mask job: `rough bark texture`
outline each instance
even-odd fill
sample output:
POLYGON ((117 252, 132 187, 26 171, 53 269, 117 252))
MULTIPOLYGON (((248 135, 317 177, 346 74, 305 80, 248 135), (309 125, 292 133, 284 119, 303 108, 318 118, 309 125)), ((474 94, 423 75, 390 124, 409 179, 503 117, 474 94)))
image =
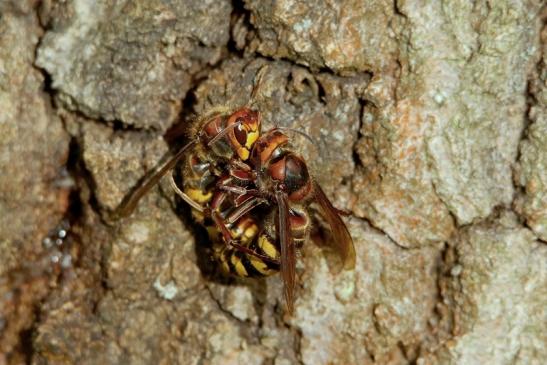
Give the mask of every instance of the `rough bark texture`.
POLYGON ((359 1, 97 0, 0 0, 0 251, 0 364, 480 364, 544 364, 547 360, 547 83, 545 10, 540 0, 452 1, 359 1), (263 113, 266 129, 276 124, 306 132, 316 143, 294 136, 296 148, 309 160, 313 174, 336 205, 351 212, 346 220, 356 245, 357 268, 335 276, 325 251, 311 242, 303 247, 299 260, 296 310, 292 318, 285 313, 280 278, 248 281, 211 277, 211 261, 202 248, 204 237, 187 218, 187 207, 176 203, 168 183, 162 182, 141 201, 135 215, 116 222, 109 215, 148 170, 183 139, 182 133, 194 117, 217 105, 246 105, 260 72, 264 73, 253 100, 263 113))

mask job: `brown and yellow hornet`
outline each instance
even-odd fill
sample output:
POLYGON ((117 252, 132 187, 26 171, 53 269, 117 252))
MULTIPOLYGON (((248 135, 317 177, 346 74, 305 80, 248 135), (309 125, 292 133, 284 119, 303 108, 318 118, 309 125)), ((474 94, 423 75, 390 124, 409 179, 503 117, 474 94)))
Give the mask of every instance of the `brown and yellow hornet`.
POLYGON ((245 106, 235 110, 216 109, 196 122, 191 131, 194 138, 145 179, 122 203, 115 213, 119 217, 129 216, 143 195, 147 192, 165 175, 170 172, 171 184, 176 193, 191 206, 193 217, 207 229, 214 246, 213 250, 215 259, 226 272, 241 277, 254 277, 267 276, 281 272, 288 311, 292 313, 296 278, 296 252, 309 238, 311 223, 309 205, 316 202, 332 233, 332 245, 341 257, 345 269, 352 269, 355 264, 355 253, 352 238, 337 209, 331 203, 319 185, 310 175, 304 159, 293 151, 288 136, 278 127, 261 134, 261 116, 259 112, 245 106), (176 183, 172 172, 176 169, 180 169, 183 180, 181 187, 176 183))

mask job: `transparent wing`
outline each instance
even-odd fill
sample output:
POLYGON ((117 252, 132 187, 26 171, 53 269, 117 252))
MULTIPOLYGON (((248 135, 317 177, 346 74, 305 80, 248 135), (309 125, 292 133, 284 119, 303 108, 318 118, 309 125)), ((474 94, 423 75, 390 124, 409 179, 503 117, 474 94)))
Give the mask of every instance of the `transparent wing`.
POLYGON ((156 185, 165 174, 174 168, 177 163, 182 157, 187 149, 195 145, 196 141, 194 140, 179 149, 179 151, 165 162, 145 176, 135 189, 128 195, 124 198, 122 202, 114 212, 114 218, 118 219, 129 216, 135 209, 140 200, 152 187, 156 185))
POLYGON ((278 235, 281 251, 280 269, 284 284, 284 291, 288 312, 292 314, 294 310, 294 296, 296 276, 295 274, 296 268, 296 254, 295 247, 293 243, 290 231, 288 200, 287 194, 279 191, 276 191, 276 198, 278 206, 278 235))
POLYGON ((325 194, 319 184, 314 181, 314 190, 316 202, 318 203, 332 232, 332 242, 329 242, 341 257, 344 269, 352 270, 355 266, 355 250, 352 238, 345 224, 338 213, 337 209, 335 208, 325 194))

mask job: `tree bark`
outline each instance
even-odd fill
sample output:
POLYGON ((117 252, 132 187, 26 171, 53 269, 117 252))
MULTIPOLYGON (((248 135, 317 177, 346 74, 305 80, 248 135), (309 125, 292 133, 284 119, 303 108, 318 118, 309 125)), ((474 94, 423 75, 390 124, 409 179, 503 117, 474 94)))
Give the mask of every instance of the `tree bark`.
POLYGON ((540 0, 453 1, 383 0, 366 1, 136 0, 0 0, 0 331, 0 364, 483 364, 539 364, 547 362, 547 174, 546 9, 540 0), (356 269, 336 274, 328 251, 309 240, 298 256, 295 313, 290 317, 285 310, 281 279, 242 280, 218 276, 202 229, 190 219, 189 207, 178 201, 166 180, 144 197, 133 216, 113 221, 112 210, 167 153, 189 141, 192 121, 218 105, 233 108, 251 103, 262 113, 264 131, 277 125, 302 131, 315 142, 291 134, 293 148, 307 160, 313 176, 336 206, 351 213, 345 218, 357 252, 356 269))

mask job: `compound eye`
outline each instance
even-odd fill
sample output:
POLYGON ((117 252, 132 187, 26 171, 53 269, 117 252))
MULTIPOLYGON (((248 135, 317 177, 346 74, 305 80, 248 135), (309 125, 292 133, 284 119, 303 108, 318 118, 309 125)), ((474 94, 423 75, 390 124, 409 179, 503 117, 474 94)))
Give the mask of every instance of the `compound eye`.
MULTIPOLYGON (((244 126, 240 124, 235 128, 234 133, 237 141, 241 146, 245 146, 247 141, 247 132, 244 126)), ((238 121, 236 122, 239 122, 239 118, 238 121)))

